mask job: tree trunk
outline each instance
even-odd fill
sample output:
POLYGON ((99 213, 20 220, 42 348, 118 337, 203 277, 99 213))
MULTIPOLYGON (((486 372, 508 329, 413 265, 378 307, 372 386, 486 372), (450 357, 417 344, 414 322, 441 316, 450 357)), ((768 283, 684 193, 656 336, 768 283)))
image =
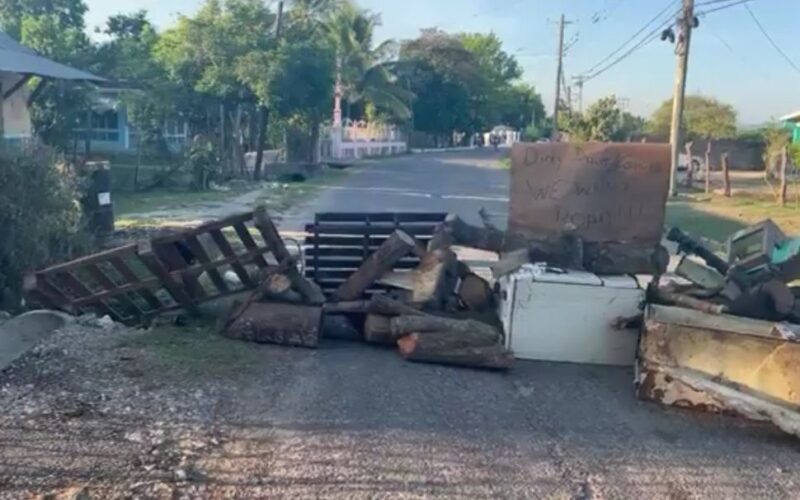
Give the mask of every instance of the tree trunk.
POLYGON ((261 206, 254 211, 255 224, 279 264, 286 267, 286 275, 292 283, 293 289, 300 293, 307 302, 311 304, 320 305, 325 302, 325 297, 319 286, 306 279, 294 265, 294 260, 288 251, 276 227, 267 213, 265 207, 261 206))
POLYGON ((514 361, 512 353, 499 344, 462 347, 458 347, 458 341, 454 346, 450 346, 445 339, 454 335, 450 332, 434 332, 430 333, 415 333, 405 336, 397 342, 401 355, 406 359, 412 361, 479 368, 496 369, 507 369, 511 367, 514 361))
POLYGON ((254 180, 258 181, 261 180, 263 157, 266 139, 266 131, 268 123, 268 111, 266 106, 260 106, 258 115, 258 137, 256 143, 256 157, 254 169, 254 180))
POLYGON ((705 154, 705 193, 710 195, 711 189, 711 184, 710 180, 711 170, 711 161, 712 145, 712 141, 709 137, 705 154))
POLYGON ((90 156, 91 152, 92 132, 93 128, 93 113, 91 108, 89 108, 86 115, 87 117, 86 133, 85 140, 85 149, 84 153, 85 161, 89 161, 90 156))
POLYGON ((416 304, 420 304, 424 307, 435 309, 442 309, 445 301, 454 291, 458 278, 456 271, 457 257, 450 249, 432 251, 425 255, 417 269, 413 271, 413 280, 412 301, 416 304))
POLYGON ((384 295, 374 295, 370 301, 367 309, 370 314, 387 316, 418 315, 425 316, 426 314, 419 309, 399 301, 395 300, 384 295))
POLYGON ((690 191, 693 187, 693 180, 694 170, 692 150, 693 142, 687 142, 685 145, 685 150, 687 158, 687 169, 686 188, 690 191))
POLYGON ((788 157, 788 147, 784 147, 782 151, 781 157, 780 178, 780 203, 782 207, 785 207, 787 202, 787 194, 788 188, 787 179, 788 157))
POLYGON ((219 110, 220 133, 219 142, 219 156, 221 164, 221 169, 223 176, 227 176, 229 172, 228 172, 226 148, 225 132, 226 130, 226 112, 224 103, 220 103, 219 110))
POLYGON ((261 303, 256 302, 234 308, 232 315, 233 320, 229 324, 224 333, 226 337, 261 343, 270 343, 282 345, 308 347, 316 347, 318 343, 322 316, 322 311, 319 307, 274 303, 261 303))
POLYGON ((394 346, 396 342, 395 338, 391 335, 390 318, 380 315, 372 314, 368 314, 365 321, 364 328, 364 339, 369 343, 390 346, 394 346))
POLYGON ((493 342, 500 342, 503 337, 502 333, 495 328, 487 324, 473 320, 460 320, 428 315, 423 316, 413 315, 405 315, 392 318, 391 323, 391 331, 394 338, 397 339, 409 334, 414 333, 438 331, 443 331, 458 332, 468 334, 475 333, 480 334, 493 339, 493 342))
POLYGON ((140 170, 142 159, 141 142, 141 138, 137 139, 136 163, 134 173, 134 177, 133 182, 135 191, 138 190, 139 184, 139 178, 140 170))
POLYGON ((476 274, 471 273, 461 279, 461 283, 458 291, 458 295, 462 302, 471 310, 482 310, 491 306, 493 297, 492 289, 488 282, 476 274))
POLYGON ((383 274, 392 269, 395 263, 410 253, 414 249, 415 240, 403 231, 398 230, 393 233, 375 252, 366 259, 359 269, 348 278, 334 293, 335 300, 343 301, 356 300, 383 274))
POLYGON ((304 302, 303 296, 292 289, 292 283, 289 277, 284 274, 272 274, 264 280, 261 286, 263 294, 263 298, 269 301, 273 301, 298 304, 304 302))
POLYGON ((723 175, 724 191, 724 196, 729 198, 732 196, 731 191, 730 174, 729 170, 728 153, 724 152, 721 156, 722 171, 723 175))

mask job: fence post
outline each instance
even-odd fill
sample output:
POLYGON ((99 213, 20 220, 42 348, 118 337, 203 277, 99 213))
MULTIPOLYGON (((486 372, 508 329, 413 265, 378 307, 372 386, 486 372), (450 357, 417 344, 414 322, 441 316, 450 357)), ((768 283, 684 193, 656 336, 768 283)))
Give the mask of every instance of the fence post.
POLYGON ((705 155, 705 193, 709 194, 711 190, 710 183, 711 159, 712 143, 711 139, 708 139, 705 155))
POLYGON ((724 152, 721 156, 722 169, 723 173, 724 191, 724 196, 730 198, 731 196, 731 190, 729 170, 728 153, 724 152))
POLYGON ((785 207, 787 198, 787 177, 788 155, 788 146, 783 148, 781 154, 780 177, 780 203, 782 207, 785 207))

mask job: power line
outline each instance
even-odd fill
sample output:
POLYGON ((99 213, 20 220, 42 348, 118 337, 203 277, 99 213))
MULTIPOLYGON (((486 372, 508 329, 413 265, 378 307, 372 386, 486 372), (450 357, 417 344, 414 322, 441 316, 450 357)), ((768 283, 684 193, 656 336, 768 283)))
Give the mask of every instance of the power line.
MULTIPOLYGON (((706 11, 695 12, 696 16, 701 16, 736 6, 748 3, 753 0, 737 0, 737 1, 711 9, 705 10, 706 11)), ((720 3, 726 0, 711 0, 711 4, 720 3)), ((708 3, 702 5, 708 5, 708 3)))
POLYGON ((666 7, 662 10, 653 18, 615 50, 599 61, 593 66, 583 73, 590 73, 621 52, 640 35, 648 29, 651 25, 655 23, 665 14, 672 9, 673 9, 675 4, 679 3, 680 0, 673 0, 668 3, 666 7))
POLYGON ((772 46, 783 58, 794 70, 800 73, 800 68, 794 62, 779 46, 770 35, 751 9, 746 3, 744 6, 747 11, 762 33, 772 46))

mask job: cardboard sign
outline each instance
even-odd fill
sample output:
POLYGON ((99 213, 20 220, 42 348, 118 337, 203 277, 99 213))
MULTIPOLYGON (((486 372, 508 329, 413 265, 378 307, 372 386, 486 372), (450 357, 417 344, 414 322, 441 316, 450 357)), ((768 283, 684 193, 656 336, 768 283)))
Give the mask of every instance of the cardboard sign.
POLYGON ((509 229, 532 238, 543 238, 572 231, 588 242, 625 242, 654 245, 661 241, 669 186, 670 166, 669 146, 665 144, 597 143, 548 143, 544 144, 516 144, 512 152, 509 229))

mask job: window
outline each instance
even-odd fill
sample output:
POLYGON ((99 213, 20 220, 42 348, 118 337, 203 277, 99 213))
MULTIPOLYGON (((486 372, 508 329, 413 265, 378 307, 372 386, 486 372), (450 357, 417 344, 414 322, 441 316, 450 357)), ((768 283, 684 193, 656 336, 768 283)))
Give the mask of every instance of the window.
MULTIPOLYGON (((118 142, 120 137, 119 116, 117 111, 113 110, 107 110, 102 112, 92 111, 92 126, 91 139, 95 141, 118 142)), ((78 120, 78 125, 75 130, 78 140, 85 140, 86 136, 87 120, 88 118, 86 114, 81 114, 78 120)))

